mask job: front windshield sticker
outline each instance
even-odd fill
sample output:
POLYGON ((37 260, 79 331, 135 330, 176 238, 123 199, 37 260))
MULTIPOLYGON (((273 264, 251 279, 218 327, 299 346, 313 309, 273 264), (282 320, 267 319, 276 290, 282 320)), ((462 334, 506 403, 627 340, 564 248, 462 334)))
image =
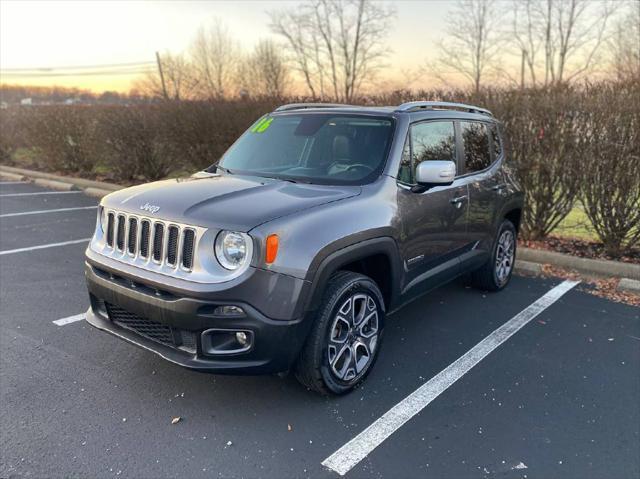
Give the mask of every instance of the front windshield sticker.
POLYGON ((273 120, 273 118, 266 117, 262 119, 251 129, 251 132, 256 133, 261 133, 267 130, 273 120))

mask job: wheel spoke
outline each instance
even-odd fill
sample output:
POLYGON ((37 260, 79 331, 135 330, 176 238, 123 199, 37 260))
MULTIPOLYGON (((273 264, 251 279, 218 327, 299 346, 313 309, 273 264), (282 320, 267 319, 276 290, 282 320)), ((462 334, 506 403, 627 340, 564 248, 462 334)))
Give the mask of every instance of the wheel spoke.
POLYGON ((354 366, 357 373, 361 372, 369 361, 371 356, 370 350, 366 344, 362 341, 358 341, 352 346, 353 358, 354 366))
POLYGON ((345 379, 348 369, 352 366, 353 354, 351 346, 346 343, 339 352, 335 356, 333 360, 330 365, 337 377, 341 379, 345 379))
POLYGON ((377 310, 369 313, 364 319, 358 328, 359 335, 366 338, 370 337, 377 333, 378 329, 378 315, 377 310))

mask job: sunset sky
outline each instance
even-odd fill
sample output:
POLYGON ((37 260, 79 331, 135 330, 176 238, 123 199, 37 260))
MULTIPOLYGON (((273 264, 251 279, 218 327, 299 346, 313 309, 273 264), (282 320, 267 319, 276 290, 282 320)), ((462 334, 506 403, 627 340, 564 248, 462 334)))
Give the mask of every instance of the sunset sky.
MULTIPOLYGON (((211 22, 214 17, 220 18, 247 51, 260 39, 272 36, 268 26, 267 10, 294 6, 296 1, 195 1, 189 2, 151 1, 34 1, 0 0, 0 67, 2 71, 1 82, 17 84, 76 86, 96 90, 128 90, 135 75, 97 76, 18 77, 11 69, 34 68, 48 68, 145 62, 153 62, 155 51, 183 52, 188 46, 198 28, 211 22)), ((443 21, 450 6, 448 1, 398 1, 395 27, 388 37, 393 51, 386 74, 392 80, 401 78, 400 70, 423 65, 426 56, 433 53, 434 42, 443 35, 443 21)))

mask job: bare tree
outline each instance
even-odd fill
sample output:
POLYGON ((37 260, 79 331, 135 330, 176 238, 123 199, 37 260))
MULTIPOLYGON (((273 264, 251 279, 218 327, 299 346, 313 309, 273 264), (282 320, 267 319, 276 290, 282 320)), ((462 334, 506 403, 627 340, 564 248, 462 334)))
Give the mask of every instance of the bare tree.
POLYGON ((229 95, 233 91, 240 54, 240 48, 229 32, 227 28, 219 19, 215 19, 209 28, 200 28, 191 46, 190 55, 193 67, 195 79, 194 85, 201 97, 219 99, 229 95))
POLYGON ((623 15, 616 24, 614 32, 609 41, 610 58, 612 59, 612 66, 615 76, 620 80, 630 80, 634 78, 640 78, 640 0, 632 0, 628 2, 628 7, 623 11, 623 15))
POLYGON ((281 98, 284 94, 290 79, 290 72, 285 58, 280 47, 273 40, 262 40, 255 46, 253 51, 248 60, 248 74, 241 77, 252 79, 249 89, 270 97, 281 98))
POLYGON ((579 78, 591 71, 600 61, 600 54, 610 33, 611 19, 621 3, 615 0, 513 0, 512 36, 528 72, 531 84, 535 85, 541 81, 545 85, 566 83, 579 78))
POLYGON ((460 74, 471 82, 475 91, 478 92, 488 71, 497 66, 501 45, 500 27, 501 17, 494 0, 459 0, 454 8, 449 14, 447 20, 447 37, 439 42, 440 56, 431 68, 440 79, 445 80, 449 72, 460 74))
MULTIPOLYGON (((191 99, 194 95, 194 83, 195 81, 191 65, 183 54, 173 54, 166 52, 159 56, 160 58, 168 99, 178 100, 191 99)), ((164 94, 161 80, 157 70, 153 70, 145 74, 143 78, 135 83, 135 88, 147 95, 154 97, 164 97, 164 94)))
POLYGON ((313 0, 298 6, 294 11, 284 10, 270 12, 272 30, 285 38, 290 56, 297 70, 302 76, 311 95, 322 99, 328 97, 341 101, 349 102, 356 96, 366 82, 370 82, 383 65, 383 61, 388 51, 385 44, 391 22, 395 15, 395 11, 393 7, 367 0, 313 0))

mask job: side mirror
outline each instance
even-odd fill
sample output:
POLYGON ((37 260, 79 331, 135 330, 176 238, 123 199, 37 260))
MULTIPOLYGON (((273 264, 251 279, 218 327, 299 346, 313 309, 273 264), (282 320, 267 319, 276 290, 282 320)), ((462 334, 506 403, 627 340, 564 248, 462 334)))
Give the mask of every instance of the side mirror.
POLYGON ((452 161, 424 161, 419 163, 416 169, 416 182, 422 186, 430 186, 449 185, 454 181, 456 174, 456 164, 452 161))

